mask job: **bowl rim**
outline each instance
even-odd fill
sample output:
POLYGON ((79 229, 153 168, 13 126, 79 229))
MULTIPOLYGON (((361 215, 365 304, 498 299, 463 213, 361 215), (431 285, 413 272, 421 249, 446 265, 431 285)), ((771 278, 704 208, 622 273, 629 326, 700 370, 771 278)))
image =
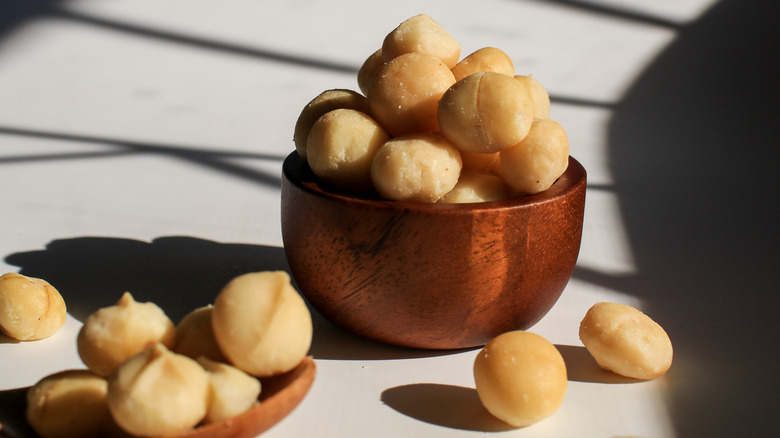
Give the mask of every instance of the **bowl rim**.
POLYGON ((431 214, 441 213, 445 214, 470 213, 533 207, 567 197, 577 190, 579 186, 586 184, 586 171, 579 161, 571 156, 566 170, 556 182, 548 189, 537 194, 517 196, 503 200, 472 203, 430 203, 415 201, 401 201, 381 199, 365 195, 350 193, 344 190, 328 185, 317 178, 306 163, 296 151, 292 151, 283 161, 282 170, 282 180, 290 183, 299 189, 316 196, 330 199, 345 204, 360 205, 380 209, 396 209, 431 214))

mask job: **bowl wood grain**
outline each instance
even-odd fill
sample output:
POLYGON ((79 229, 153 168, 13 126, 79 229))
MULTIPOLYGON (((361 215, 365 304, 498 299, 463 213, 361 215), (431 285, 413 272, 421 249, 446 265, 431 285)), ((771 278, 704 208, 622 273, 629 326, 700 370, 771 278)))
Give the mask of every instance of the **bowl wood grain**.
POLYGON ((453 349, 480 346, 504 331, 529 328, 543 317, 559 298, 573 271, 580 248, 585 198, 586 171, 574 158, 570 158, 568 169, 550 189, 541 193, 502 201, 468 204, 434 204, 392 201, 343 193, 320 182, 294 151, 283 163, 281 217, 284 246, 292 274, 302 293, 321 314, 334 323, 360 335, 380 341, 410 347, 432 349, 453 349))

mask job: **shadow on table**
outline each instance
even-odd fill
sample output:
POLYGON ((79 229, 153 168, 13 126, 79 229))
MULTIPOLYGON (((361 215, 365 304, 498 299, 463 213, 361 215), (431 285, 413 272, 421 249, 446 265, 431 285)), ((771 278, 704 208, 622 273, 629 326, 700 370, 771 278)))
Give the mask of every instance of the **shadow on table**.
POLYGON ((25 407, 27 404, 27 388, 19 388, 6 391, 0 391, 0 426, 0 438, 4 438, 8 437, 19 438, 25 437, 30 438, 37 436, 24 418, 25 407))
MULTIPOLYGON (((382 392, 381 397, 382 402, 399 413, 423 422, 454 429, 484 432, 500 432, 515 429, 515 428, 497 419, 486 410, 480 400, 476 389, 453 385, 433 383, 416 383, 392 387, 382 392)), ((600 368, 584 346, 556 345, 566 364, 568 381, 609 384, 625 384, 643 382, 636 379, 624 377, 600 368)))
POLYGON ((483 406, 475 389, 452 385, 429 383, 416 383, 390 388, 382 392, 381 401, 386 405, 400 413, 417 420, 436 425, 454 429, 484 432, 500 432, 515 429, 493 416, 483 406))
POLYGON ((8 437, 19 438, 25 437, 30 438, 37 436, 25 420, 26 393, 28 388, 18 388, 12 390, 0 391, 0 425, 3 425, 0 429, 0 438, 4 438, 8 437))
POLYGON ((211 303, 224 285, 235 276, 248 272, 267 270, 287 270, 283 249, 249 244, 227 244, 185 236, 159 237, 150 242, 129 239, 102 237, 84 237, 56 240, 49 243, 43 250, 12 254, 5 259, 8 263, 19 266, 21 274, 45 279, 58 289, 67 303, 69 313, 80 321, 99 308, 114 304, 126 290, 138 301, 151 301, 160 306, 173 321, 177 322, 191 310, 211 303))
POLYGON ((563 358, 566 365, 568 381, 573 381, 591 383, 617 384, 636 383, 642 382, 642 380, 622 376, 604 369, 599 366, 585 347, 581 346, 565 345, 555 345, 563 358))
MULTIPOLYGON (((49 243, 45 249, 13 254, 6 257, 6 262, 20 267, 20 274, 46 279, 60 291, 72 316, 81 321, 97 309, 114 304, 125 291, 131 292, 137 301, 150 301, 159 305, 175 323, 196 308, 212 303, 223 286, 233 277, 249 272, 276 270, 289 271, 283 248, 251 244, 223 243, 187 236, 168 236, 157 238, 150 242, 130 239, 107 237, 82 237, 56 240, 49 243)), ((314 326, 314 335, 310 353, 317 359, 372 360, 428 357, 455 353, 459 351, 440 351, 420 350, 381 344, 350 333, 328 322, 315 310, 310 308, 314 326)))
POLYGON ((679 437, 773 436, 780 428, 778 415, 780 382, 775 367, 780 355, 774 346, 779 304, 776 270, 780 265, 780 184, 777 180, 777 165, 780 160, 778 141, 780 49, 776 23, 780 2, 761 0, 722 0, 696 21, 680 28, 674 41, 650 64, 621 99, 610 125, 608 157, 637 272, 634 276, 616 277, 584 269, 575 270, 575 277, 641 298, 644 310, 667 330, 675 347, 675 360, 667 376, 668 410, 679 437))

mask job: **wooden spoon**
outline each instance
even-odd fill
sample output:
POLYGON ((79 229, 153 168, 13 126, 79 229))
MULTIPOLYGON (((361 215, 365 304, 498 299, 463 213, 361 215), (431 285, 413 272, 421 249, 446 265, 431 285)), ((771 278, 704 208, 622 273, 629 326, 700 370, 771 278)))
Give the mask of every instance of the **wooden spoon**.
MULTIPOLYGON (((306 357, 296 368, 287 373, 269 378, 261 379, 262 389, 258 404, 240 415, 219 422, 197 427, 185 433, 167 438, 251 438, 261 434, 276 424, 284 418, 301 402, 308 392, 314 380, 316 369, 315 363, 311 357, 306 357)), ((11 430, 4 431, 0 423, 0 438, 5 437, 17 436, 17 434, 11 435, 11 430)), ((20 403, 24 403, 24 392, 19 392, 20 403)), ((20 430, 16 433, 27 435, 26 430, 20 430)), ((25 429, 30 429, 24 424, 25 429)))
POLYGON ((266 431, 287 416, 303 399, 308 392, 314 380, 316 368, 315 363, 311 357, 306 357, 295 369, 282 375, 262 380, 262 391, 259 399, 260 403, 238 416, 214 423, 198 427, 186 433, 169 438, 252 438, 266 431))

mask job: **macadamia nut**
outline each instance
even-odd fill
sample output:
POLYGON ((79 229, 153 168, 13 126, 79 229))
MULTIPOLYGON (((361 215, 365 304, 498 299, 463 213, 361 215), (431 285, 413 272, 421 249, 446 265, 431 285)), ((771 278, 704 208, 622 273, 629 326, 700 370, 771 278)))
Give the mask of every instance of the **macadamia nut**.
POLYGON ((437 113, 439 100, 448 88, 455 83, 454 76, 448 67, 439 59, 428 55, 416 53, 408 53, 399 56, 385 63, 373 77, 367 95, 371 114, 392 137, 412 133, 435 133, 438 129, 437 113))
POLYGON ((134 356, 117 368, 108 380, 107 403, 112 416, 118 425, 125 431, 131 434, 141 436, 161 436, 181 433, 191 429, 203 420, 207 412, 209 400, 209 378, 207 372, 195 361, 187 357, 173 353, 160 343, 156 343, 134 356))
POLYGON ((185 316, 176 327, 175 343, 173 351, 196 360, 202 356, 215 361, 226 361, 215 339, 211 323, 212 305, 207 305, 194 310, 185 316))
POLYGON ((384 63, 381 49, 378 49, 367 58, 361 66, 357 75, 357 81, 359 89, 365 94, 367 94, 374 76, 384 63))
POLYGON ((308 163, 313 173, 322 180, 332 185, 354 193, 368 192, 372 189, 371 172, 371 164, 378 148, 390 138, 380 125, 365 113, 349 109, 338 109, 322 115, 313 126, 310 132, 307 145, 308 163))
POLYGON ((257 403, 261 388, 261 384, 258 379, 249 375, 237 368, 227 364, 200 357, 197 362, 208 372, 210 387, 210 400, 208 410, 204 420, 205 424, 216 422, 233 417, 244 412, 257 403))
POLYGON ((460 57, 460 44, 444 29, 429 16, 421 14, 407 19, 385 37, 382 47, 383 58, 386 62, 404 54, 417 53, 431 56, 439 59, 450 69, 455 66, 460 57))
POLYGON ((175 342, 175 327, 160 307, 151 302, 143 303, 136 302, 129 292, 125 292, 116 304, 101 309, 88 316, 80 330, 77 339, 78 352, 82 360, 92 372, 102 376, 108 376, 121 364, 153 343, 159 342, 170 348, 175 342))
POLYGON ((293 287, 288 274, 282 271, 266 271, 246 274, 236 277, 225 286, 216 298, 212 315, 212 322, 214 334, 221 349, 232 365, 254 376, 261 377, 269 376, 289 371, 298 365, 306 355, 311 344, 313 329, 310 313, 303 299, 293 287))
POLYGON ((106 379, 86 370, 66 370, 48 376, 39 381, 27 391, 26 420, 41 438, 98 438, 103 436, 103 430, 111 422, 106 402, 107 384, 106 379))
POLYGON ((627 377, 645 380, 654 379, 664 374, 670 368, 673 357, 672 343, 667 334, 661 326, 636 308, 622 304, 602 302, 596 304, 588 310, 580 325, 579 336, 586 348, 601 367, 627 377))
POLYGON ((561 125, 550 119, 535 119, 527 136, 518 144, 500 151, 500 174, 511 188, 522 194, 534 194, 546 190, 564 173, 568 166, 569 154, 569 144, 567 135, 561 125))
POLYGON ((562 405, 567 389, 567 372, 563 358, 555 346, 541 336, 526 331, 512 331, 500 335, 490 341, 478 354, 474 363, 474 375, 477 392, 481 401, 487 410, 496 417, 513 426, 520 427, 528 426, 552 415, 562 405))
POLYGON ((315 122, 324 114, 333 110, 343 108, 352 109, 363 112, 368 113, 369 109, 366 97, 354 91, 346 89, 331 89, 322 92, 308 103, 303 109, 298 118, 295 125, 293 138, 296 150, 301 158, 307 160, 307 142, 310 131, 315 122))
POLYGON ((0 277, 0 330, 11 338, 22 341, 29 341, 43 339, 51 336, 64 324, 67 312, 65 303, 59 292, 45 280, 28 277, 15 273, 6 273, 0 277))
POLYGON ((513 62, 510 57, 500 49, 492 47, 484 47, 472 53, 464 58, 456 65, 452 69, 453 75, 457 81, 474 73, 485 71, 490 71, 500 73, 511 76, 515 74, 513 62))
POLYGON ((458 180, 462 166, 459 151, 445 139, 432 133, 396 137, 382 145, 376 155, 371 169, 374 185, 380 196, 386 199, 428 202, 436 202, 454 188, 458 180))
POLYGON ((515 75, 515 79, 521 82, 527 87, 533 103, 534 113, 534 118, 539 119, 545 119, 550 117, 550 106, 551 106, 549 94, 539 81, 529 75, 515 75))
POLYGON ((441 98, 438 108, 438 121, 441 134, 461 150, 482 153, 493 153, 517 144, 526 137, 530 130, 534 115, 533 104, 527 87, 511 76, 489 71, 482 71, 463 78, 447 90, 441 98))
POLYGON ((509 198, 510 194, 509 190, 501 178, 495 174, 487 172, 481 172, 470 169, 463 169, 457 183, 454 188, 437 202, 444 203, 475 203, 501 200, 509 198))

